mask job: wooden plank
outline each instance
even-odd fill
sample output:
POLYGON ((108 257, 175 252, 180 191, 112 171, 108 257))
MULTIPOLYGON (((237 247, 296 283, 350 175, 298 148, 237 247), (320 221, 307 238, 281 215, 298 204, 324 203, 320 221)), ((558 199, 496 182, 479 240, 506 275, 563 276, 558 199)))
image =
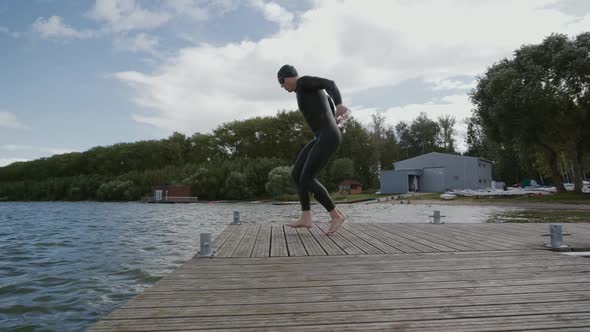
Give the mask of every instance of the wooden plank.
MULTIPOLYGON (((300 325, 391 322, 393 321, 404 322, 408 321, 462 319, 470 318, 475 319, 502 318, 520 316, 546 316, 560 322, 561 327, 588 325, 590 301, 579 301, 579 304, 570 305, 566 302, 556 303, 551 302, 487 305, 448 307, 397 309, 351 310, 350 305, 348 310, 324 312, 308 312, 306 308, 298 307, 298 313, 288 313, 275 316, 265 314, 205 317, 199 316, 177 317, 164 319, 150 318, 137 320, 131 319, 103 320, 94 328, 98 331, 115 328, 127 331, 157 331, 177 329, 230 328, 254 328, 273 327, 277 328, 300 325), (561 317, 578 313, 577 319, 562 319, 561 317)), ((511 324, 512 328, 522 328, 527 326, 521 323, 511 324)))
POLYGON ((510 226, 502 227, 506 224, 445 224, 444 227, 464 236, 480 240, 493 245, 497 245, 500 244, 508 248, 516 246, 522 248, 522 241, 523 235, 515 235, 511 233, 510 226), (502 241, 498 241, 498 239, 502 239, 502 241))
POLYGON ((393 248, 394 253, 422 252, 414 247, 407 245, 403 242, 396 241, 396 238, 387 236, 376 230, 378 229, 370 226, 366 224, 354 223, 350 223, 349 226, 370 236, 384 243, 393 248))
MULTIPOLYGON (((577 279, 578 282, 554 284, 526 284, 522 285, 508 282, 501 286, 490 286, 491 281, 486 281, 482 287, 458 287, 466 285, 457 283, 457 287, 453 284, 447 283, 452 288, 411 288, 416 286, 427 287, 423 284, 416 284, 404 285, 396 284, 368 285, 359 285, 351 287, 352 291, 348 292, 343 290, 344 287, 326 287, 312 289, 308 288, 289 288, 260 291, 246 289, 229 291, 201 292, 183 292, 181 296, 169 294, 153 294, 135 299, 114 314, 119 314, 121 310, 147 308, 153 308, 156 302, 158 307, 178 307, 230 305, 288 303, 334 302, 351 301, 398 300, 403 308, 415 307, 419 301, 426 299, 432 301, 430 305, 444 305, 436 301, 448 301, 452 298, 464 297, 465 301, 474 296, 488 296, 492 298, 497 295, 507 296, 514 294, 541 294, 548 295, 560 293, 590 292, 586 280, 577 279)), ((460 303, 457 299, 454 304, 460 303)), ((522 283, 524 280, 516 280, 522 283)))
MULTIPOLYGON (((297 293, 304 294, 311 292, 345 292, 349 287, 351 292, 374 291, 378 289, 387 290, 415 290, 432 289, 486 287, 500 287, 506 285, 539 285, 546 285, 552 282, 559 284, 565 283, 569 273, 576 273, 574 268, 559 274, 543 273, 533 280, 526 282, 527 274, 522 273, 518 274, 502 275, 491 273, 487 275, 474 275, 463 279, 455 280, 447 278, 437 278, 438 280, 428 278, 424 280, 411 281, 400 278, 373 278, 369 280, 364 279, 347 282, 343 280, 337 280, 333 283, 303 284, 297 284, 308 286, 297 293)), ((202 294, 198 296, 207 296, 203 291, 214 294, 239 294, 243 292, 261 292, 260 296, 284 292, 295 292, 292 286, 288 288, 280 287, 266 287, 262 293, 256 285, 244 284, 243 287, 233 287, 234 290, 219 288, 212 284, 210 288, 192 288, 185 290, 185 294, 202 294)), ((150 297, 167 297, 175 291, 162 285, 159 291, 153 290, 142 293, 150 297)), ((572 284, 576 284, 584 281, 583 277, 574 276, 570 278, 572 284)), ((542 287, 552 289, 551 285, 542 287)), ((585 287, 577 285, 582 291, 585 287)))
POLYGON ((247 229, 240 243, 236 249, 232 256, 235 257, 250 257, 253 251, 258 233, 260 229, 260 225, 248 225, 247 229))
POLYGON ((405 228, 399 227, 401 225, 385 224, 379 224, 376 226, 386 232, 394 233, 399 236, 407 239, 414 242, 430 248, 429 251, 440 251, 444 252, 453 251, 458 251, 458 250, 449 246, 440 244, 431 240, 418 237, 410 233, 406 232, 405 228))
POLYGON ((445 238, 455 243, 464 244, 471 247, 474 250, 493 250, 506 249, 505 244, 501 244, 492 240, 484 236, 480 236, 474 232, 466 233, 457 231, 453 225, 449 224, 439 225, 430 224, 426 225, 417 225, 413 226, 417 231, 428 232, 434 236, 438 236, 441 238, 445 238))
POLYGON ((209 276, 216 273, 228 273, 236 270, 242 273, 264 272, 266 267, 275 267, 277 272, 295 269, 303 270, 314 269, 318 266, 337 267, 344 269, 367 267, 393 268, 400 269, 418 267, 430 268, 445 267, 460 268, 478 265, 488 265, 499 267, 508 264, 521 263, 525 264, 534 263, 539 266, 556 265, 568 265, 575 264, 582 266, 590 264, 590 260, 581 258, 574 260, 564 259, 563 255, 525 257, 521 256, 495 256, 491 257, 473 256, 459 256, 455 257, 447 256, 422 257, 422 259, 410 259, 401 255, 388 256, 380 255, 356 255, 350 260, 338 260, 331 256, 327 259, 320 259, 307 262, 299 261, 299 265, 289 259, 283 259, 277 258, 254 264, 248 264, 237 259, 229 261, 222 261, 217 264, 204 264, 199 267, 198 263, 189 262, 177 270, 189 276, 209 276))
MULTIPOLYGON (((322 276, 328 280, 332 278, 336 280, 341 279, 339 275, 361 278, 366 274, 377 276, 377 274, 389 274, 392 278, 401 273, 422 273, 437 272, 446 273, 466 271, 474 271, 485 272, 500 269, 512 269, 516 271, 519 266, 528 271, 552 271, 556 269, 590 268, 589 264, 566 263, 534 262, 516 262, 494 263, 482 262, 472 266, 467 262, 460 262, 451 266, 446 265, 426 266, 422 265, 400 266, 389 265, 383 266, 376 264, 348 264, 341 266, 332 264, 318 265, 309 265, 302 268, 296 268, 289 269, 279 265, 269 266, 262 266, 258 265, 259 271, 248 270, 241 272, 237 269, 224 271, 220 270, 208 272, 210 268, 206 267, 199 273, 192 271, 183 271, 166 279, 166 283, 172 283, 176 284, 201 281, 214 278, 218 282, 223 282, 228 279, 240 278, 259 278, 263 276, 267 278, 281 277, 285 273, 301 272, 310 277, 322 276), (550 268, 547 264, 553 264, 550 268), (273 270, 267 272, 269 268, 273 270), (375 271, 373 273, 366 271, 375 271)), ((291 280, 288 276, 284 281, 291 280)), ((160 285, 164 284, 163 280, 160 285)))
POLYGON ((323 267, 331 269, 329 274, 346 272, 350 275, 365 271, 365 269, 371 269, 376 273, 392 273, 404 271, 451 271, 481 269, 500 269, 511 268, 520 266, 528 268, 539 267, 548 269, 548 265, 564 267, 573 266, 590 268, 590 263, 587 259, 582 262, 574 262, 555 259, 540 261, 526 261, 522 262, 506 260, 485 260, 460 259, 452 261, 448 260, 441 262, 426 260, 422 262, 405 262, 392 260, 388 262, 348 262, 339 264, 328 260, 324 263, 312 263, 301 265, 284 265, 279 262, 263 265, 236 265, 233 269, 228 266, 215 267, 210 265, 204 266, 200 269, 179 269, 177 274, 171 275, 176 279, 201 279, 231 277, 235 275, 255 277, 261 274, 268 275, 279 275, 284 272, 297 271, 304 271, 310 275, 319 274, 325 275, 327 273, 319 272, 323 267), (272 268, 272 272, 267 272, 267 268, 272 268))
POLYGON ((271 250, 270 255, 274 257, 279 256, 288 256, 287 244, 286 243, 284 231, 283 229, 284 225, 280 224, 273 224, 271 232, 271 250))
POLYGON ((345 228, 346 230, 350 232, 374 246, 384 253, 389 253, 387 254, 396 253, 401 253, 401 251, 395 248, 382 240, 383 238, 379 239, 379 238, 370 235, 354 225, 354 223, 348 223, 345 228))
POLYGON ((472 280, 509 279, 519 279, 527 275, 536 274, 541 277, 556 276, 565 276, 579 271, 580 267, 572 266, 556 266, 554 267, 542 267, 516 268, 505 269, 501 273, 492 269, 469 270, 471 269, 448 271, 429 271, 407 272, 374 274, 370 273, 354 275, 355 279, 351 279, 345 275, 340 277, 330 276, 311 276, 299 275, 288 278, 272 277, 253 280, 238 277, 219 281, 215 280, 204 284, 203 280, 195 279, 179 280, 160 280, 158 284, 160 290, 171 291, 183 291, 189 288, 197 290, 258 288, 263 289, 291 287, 312 287, 332 285, 356 285, 364 283, 376 284, 402 282, 406 281, 410 278, 425 282, 437 282, 455 280, 472 280))
POLYGON ((433 250, 433 248, 424 245, 415 241, 410 240, 397 234, 398 233, 388 231, 384 231, 381 227, 386 224, 377 223, 373 224, 367 224, 363 225, 366 230, 370 230, 374 234, 379 234, 384 237, 389 238, 391 242, 389 244, 394 246, 403 252, 439 252, 439 250, 433 250))
POLYGON ((457 224, 452 227, 458 231, 468 235, 475 235, 487 239, 493 243, 504 245, 507 248, 523 248, 523 240, 531 237, 532 233, 514 235, 514 231, 512 226, 508 224, 477 224, 469 225, 457 224), (505 227, 498 227, 503 226, 505 227))
POLYGON ((223 229, 221 233, 213 238, 212 246, 211 247, 213 251, 217 251, 219 248, 227 239, 236 229, 237 225, 228 225, 223 229))
MULTIPOLYGON (((582 306, 590 306, 590 301, 587 296, 590 292, 589 290, 580 294, 573 292, 565 292, 569 299, 556 300, 555 294, 536 293, 530 294, 511 294, 472 296, 441 297, 410 299, 375 299, 365 300, 353 298, 340 301, 306 301, 306 305, 303 309, 300 303, 285 303, 279 302, 263 304, 241 305, 226 304, 222 305, 223 315, 228 316, 256 315, 261 313, 278 316, 286 314, 311 312, 316 313, 325 312, 350 311, 353 304, 356 310, 366 311, 383 310, 406 310, 418 308, 443 308, 450 309, 466 307, 468 302, 470 306, 496 306, 504 309, 508 307, 515 309, 515 313, 527 314, 526 309, 517 305, 526 305, 537 306, 543 303, 552 313, 561 311, 572 312, 567 309, 578 307, 580 311, 590 311, 582 306)), ((125 319, 133 319, 137 320, 153 318, 167 319, 179 317, 215 317, 220 315, 220 307, 204 306, 189 306, 180 307, 167 307, 161 306, 154 308, 122 308, 108 318, 112 320, 125 319)))
POLYGON ((471 241, 479 241, 483 245, 487 246, 491 246, 496 249, 510 250, 517 249, 523 249, 523 245, 522 241, 519 243, 505 239, 506 238, 499 238, 496 236, 488 233, 483 230, 471 231, 466 230, 457 227, 453 227, 448 230, 453 232, 459 237, 466 238, 471 241))
POLYGON ((342 236, 359 248, 364 252, 368 254, 382 254, 387 253, 390 249, 381 250, 380 246, 381 247, 386 246, 380 241, 376 239, 366 235, 366 233, 358 232, 353 228, 348 225, 351 223, 347 222, 342 225, 338 231, 342 236))
POLYGON ((435 243, 449 248, 454 249, 454 251, 471 251, 475 249, 473 246, 469 246, 462 240, 451 239, 448 235, 444 236, 434 233, 438 230, 445 225, 439 225, 429 224, 430 228, 426 231, 420 231, 420 229, 406 224, 399 224, 401 225, 396 225, 396 229, 405 233, 411 235, 429 242, 435 243))
POLYGON ((298 234, 297 229, 293 228, 289 226, 285 225, 283 229, 285 234, 288 252, 288 256, 308 256, 307 252, 298 234))
MULTIPOLYGON (((271 230, 271 225, 265 224, 260 227, 251 256, 254 257, 270 257, 271 230)), ((252 261, 251 259, 247 261, 252 261)))
MULTIPOLYGON (((437 225, 433 224, 427 224, 423 225, 413 226, 414 231, 418 233, 425 233, 431 236, 440 238, 450 242, 466 246, 472 250, 498 250, 505 249, 505 246, 497 243, 483 241, 488 239, 484 237, 470 236, 474 234, 465 234, 460 232, 456 232, 454 227, 450 224, 437 225)), ((463 250, 469 250, 468 248, 463 250)))
POLYGON ((325 232, 329 229, 329 223, 326 222, 322 223, 317 223, 318 227, 324 234, 322 235, 327 237, 331 240, 347 254, 350 255, 362 254, 366 254, 366 252, 359 248, 353 243, 347 239, 341 234, 338 232, 330 236, 326 235, 325 236, 325 232))
POLYGON ((307 252, 311 256, 324 256, 328 254, 324 250, 316 240, 312 233, 306 228, 297 228, 297 232, 307 252))
POLYGON ((265 265, 267 266, 256 265, 254 270, 247 266, 237 268, 233 270, 227 269, 216 269, 211 267, 197 271, 190 271, 184 270, 177 275, 173 275, 175 279, 183 280, 188 279, 203 279, 214 278, 218 280, 223 280, 223 278, 232 278, 235 276, 243 276, 256 277, 262 274, 268 277, 273 276, 279 276, 287 272, 297 271, 304 272, 309 276, 318 274, 323 275, 340 274, 344 273, 351 276, 360 273, 364 273, 369 270, 375 273, 390 273, 409 272, 432 271, 458 271, 462 270, 503 269, 522 267, 523 268, 531 268, 538 267, 547 268, 548 263, 552 266, 561 267, 575 266, 579 267, 586 266, 590 268, 590 262, 587 263, 556 260, 548 261, 475 261, 463 260, 451 265, 447 262, 440 263, 436 262, 429 264, 391 264, 395 261, 380 263, 375 262, 369 263, 361 262, 357 262, 353 264, 335 264, 328 262, 324 264, 310 264, 300 267, 292 268, 285 268, 279 265, 265 265), (329 269, 329 274, 317 268, 324 268, 329 269), (272 268, 272 271, 266 271, 267 268, 272 268))
MULTIPOLYGON (((356 323, 345 323, 323 324, 319 321, 317 324, 301 326, 283 326, 279 330, 290 332, 312 332, 316 331, 345 332, 368 331, 393 331, 416 332, 438 332, 442 331, 465 332, 515 331, 524 326, 529 331, 540 330, 550 332, 587 332, 589 325, 586 321, 588 315, 584 313, 576 313, 572 314, 536 315, 523 315, 508 317, 459 318, 440 320, 425 320, 403 321, 356 323), (569 326, 564 326, 561 322, 563 320, 567 321, 569 326)), ((255 332, 276 331, 278 327, 259 327, 255 328, 240 328, 240 331, 255 332)), ((200 329, 197 331, 209 331, 222 332, 235 331, 235 329, 200 329)), ((181 332, 186 332, 195 330, 177 330, 181 332)))
POLYGON ((238 246, 248 227, 243 227, 240 225, 236 225, 235 231, 231 233, 227 239, 219 248, 217 252, 216 256, 221 257, 231 257, 238 246))
MULTIPOLYGON (((317 242, 328 255, 346 255, 346 253, 327 236, 317 224, 313 224, 315 225, 310 229, 310 232, 317 242)), ((306 259, 306 262, 314 259, 310 257, 306 259)))
MULTIPOLYGON (((325 257, 292 257, 288 259, 282 259, 280 263, 285 265, 294 264, 303 264, 307 265, 311 262, 319 262, 323 263, 327 260, 333 262, 340 262, 345 263, 355 259, 361 260, 365 262, 378 261, 390 261, 393 259, 397 261, 422 261, 425 259, 446 260, 469 259, 479 258, 484 259, 491 259, 503 257, 511 257, 525 259, 532 258, 542 260, 556 258, 562 258, 562 255, 558 255, 548 250, 498 250, 500 251, 444 252, 424 252, 396 254, 389 258, 382 255, 352 255, 348 256, 336 255, 330 255, 329 258, 325 257)), ((192 267, 199 268, 203 266, 240 265, 240 264, 253 265, 260 264, 265 265, 269 264, 269 260, 263 257, 255 258, 216 258, 204 260, 197 258, 190 259, 180 268, 188 268, 192 267)), ((321 239, 329 239, 325 234, 321 239)))

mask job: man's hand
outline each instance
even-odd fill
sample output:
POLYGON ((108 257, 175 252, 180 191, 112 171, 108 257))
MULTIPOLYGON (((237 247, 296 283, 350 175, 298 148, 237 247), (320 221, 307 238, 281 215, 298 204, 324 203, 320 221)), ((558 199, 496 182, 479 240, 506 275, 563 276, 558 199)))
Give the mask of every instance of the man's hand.
POLYGON ((341 104, 340 104, 336 106, 336 114, 335 112, 336 123, 339 124, 345 121, 348 117, 350 113, 350 110, 345 106, 341 104))

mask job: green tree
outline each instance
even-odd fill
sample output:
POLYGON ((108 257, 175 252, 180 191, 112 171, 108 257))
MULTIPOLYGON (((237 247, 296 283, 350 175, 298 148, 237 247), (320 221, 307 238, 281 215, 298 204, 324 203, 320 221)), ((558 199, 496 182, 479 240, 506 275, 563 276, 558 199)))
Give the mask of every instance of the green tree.
POLYGON ((247 199, 252 196, 252 192, 247 184, 247 179, 245 175, 236 171, 232 171, 226 179, 223 190, 225 198, 234 200, 247 199))
MULTIPOLYGON (((376 155, 376 151, 373 145, 370 132, 366 129, 354 118, 350 117, 342 127, 343 137, 342 142, 337 152, 332 158, 334 160, 340 158, 349 158, 353 160, 355 175, 365 188, 373 188, 377 187, 378 177, 378 160, 376 155)), ((330 168, 329 164, 324 170, 324 172, 330 168)), ((324 177, 321 181, 329 180, 324 177)))
POLYGON ((375 157, 378 161, 382 169, 393 169, 393 163, 399 159, 399 148, 396 140, 394 127, 390 126, 386 126, 385 123, 386 119, 384 115, 378 114, 372 114, 372 129, 371 136, 372 142, 375 152, 375 157))
POLYGON ((437 138, 439 135, 439 131, 440 129, 438 123, 428 118, 426 114, 422 112, 412 123, 410 126, 410 131, 414 138, 415 149, 418 151, 419 155, 425 154, 425 153, 437 151, 437 138))
POLYGON ((272 169, 268 176, 268 181, 266 187, 267 192, 274 196, 277 196, 285 194, 294 194, 296 191, 296 187, 293 179, 291 175, 292 167, 284 166, 280 166, 272 169))
POLYGON ((349 158, 341 158, 335 160, 332 164, 330 171, 330 178, 333 183, 337 184, 343 180, 352 179, 354 175, 354 169, 353 160, 349 158))
POLYGON ((259 158, 248 162, 244 169, 244 173, 246 176, 249 186, 253 192, 253 195, 257 197, 263 196, 267 193, 266 188, 266 184, 268 181, 268 176, 271 170, 275 168, 280 166, 284 166, 288 164, 287 162, 276 158, 259 158))
POLYGON ((456 152, 456 146, 454 137, 456 133, 454 127, 456 123, 456 119, 449 115, 445 115, 438 117, 438 123, 439 131, 437 139, 438 145, 441 152, 452 153, 456 152))
POLYGON ((588 113, 590 58, 588 54, 588 44, 589 34, 583 34, 572 40, 563 35, 553 35, 547 38, 540 45, 526 45, 517 50, 513 59, 504 59, 490 68, 478 82, 476 89, 472 92, 471 97, 476 107, 475 111, 480 119, 486 134, 495 141, 515 144, 529 156, 537 151, 542 153, 558 192, 565 192, 559 168, 559 157, 563 153, 574 155, 576 167, 576 191, 581 192, 582 180, 583 157, 588 145, 588 131, 583 128, 588 125, 588 113))
POLYGON ((183 184, 191 186, 191 190, 192 194, 196 196, 200 199, 216 199, 219 195, 219 190, 221 181, 216 175, 211 172, 206 168, 200 168, 197 172, 192 175, 184 180, 183 179, 183 184))
POLYGON ((133 182, 129 180, 125 181, 118 180, 114 180, 102 184, 98 189, 96 195, 99 200, 106 201, 127 201, 137 199, 140 197, 141 193, 137 189, 133 182))

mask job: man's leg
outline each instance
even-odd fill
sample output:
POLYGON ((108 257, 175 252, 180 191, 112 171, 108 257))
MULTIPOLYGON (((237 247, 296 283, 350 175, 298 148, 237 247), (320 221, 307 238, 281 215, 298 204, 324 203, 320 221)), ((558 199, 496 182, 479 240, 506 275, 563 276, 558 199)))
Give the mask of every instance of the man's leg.
POLYGON ((335 233, 346 217, 337 210, 326 188, 317 180, 316 176, 327 163, 332 153, 334 153, 338 145, 339 141, 327 139, 323 140, 320 138, 310 151, 306 162, 300 175, 301 187, 306 192, 311 191, 314 195, 315 199, 322 204, 329 213, 331 217, 331 224, 327 234, 335 233))
POLYGON ((301 218, 297 221, 289 224, 289 226, 294 227, 306 227, 308 228, 312 226, 312 221, 310 207, 310 198, 309 193, 306 189, 301 186, 300 180, 302 171, 307 160, 310 151, 314 147, 318 140, 316 138, 311 141, 303 148, 298 157, 293 167, 292 176, 296 184, 298 196, 299 196, 302 212, 301 218))

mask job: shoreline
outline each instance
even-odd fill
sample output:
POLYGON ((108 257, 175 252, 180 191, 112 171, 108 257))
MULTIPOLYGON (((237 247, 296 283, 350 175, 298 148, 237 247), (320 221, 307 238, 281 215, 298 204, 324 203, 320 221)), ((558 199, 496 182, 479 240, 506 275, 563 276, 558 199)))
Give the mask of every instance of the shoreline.
MULTIPOLYGON (((413 199, 413 197, 405 197, 400 200, 385 200, 379 201, 376 199, 371 199, 347 200, 335 201, 336 205, 346 204, 351 205, 362 203, 367 204, 402 204, 402 202, 409 202, 409 205, 435 205, 464 206, 487 206, 510 207, 529 209, 552 210, 565 210, 590 211, 590 204, 578 203, 540 202, 497 201, 456 199, 454 200, 430 199, 413 199)), ((186 203, 173 203, 182 205, 191 203, 204 204, 259 204, 282 205, 295 205, 300 203, 297 201, 283 201, 263 200, 241 201, 220 200, 218 201, 201 201, 186 203)), ((85 200, 83 201, 0 201, 0 204, 5 203, 133 203, 156 204, 162 203, 148 203, 144 201, 99 201, 85 200)), ((320 203, 313 201, 310 204, 315 205, 320 203)))
MULTIPOLYGON (((407 199, 411 204, 430 205, 450 205, 457 206, 461 205, 474 206, 494 206, 517 207, 531 209, 556 210, 567 210, 590 211, 590 204, 568 203, 524 202, 512 202, 496 201, 498 202, 483 201, 479 202, 467 200, 441 200, 419 199, 417 200, 407 199)), ((397 201, 385 201, 383 202, 379 202, 380 204, 393 203, 397 201)))

